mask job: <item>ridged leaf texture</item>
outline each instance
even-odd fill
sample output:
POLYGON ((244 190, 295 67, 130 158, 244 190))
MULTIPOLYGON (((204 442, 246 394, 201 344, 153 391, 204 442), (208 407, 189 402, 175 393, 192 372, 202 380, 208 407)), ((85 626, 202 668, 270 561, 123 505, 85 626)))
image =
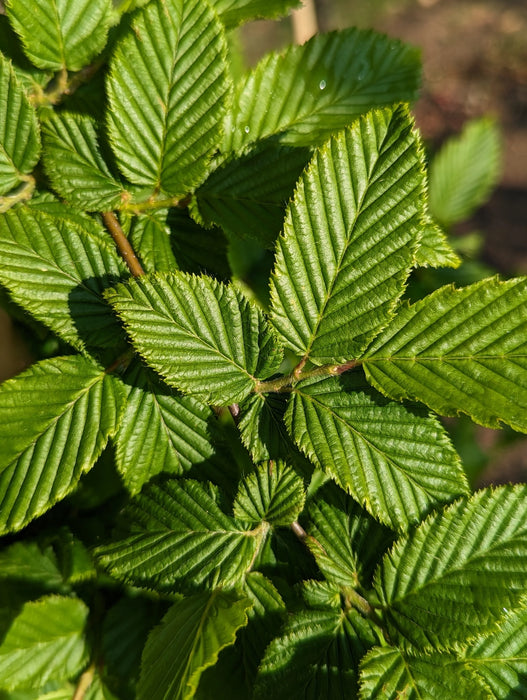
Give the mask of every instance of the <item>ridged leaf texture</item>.
POLYGON ((158 590, 176 590, 193 591, 202 587, 231 586, 239 582, 250 567, 266 537, 269 526, 263 523, 252 530, 246 529, 233 518, 225 514, 211 492, 201 483, 191 480, 170 479, 161 484, 153 484, 146 487, 126 510, 131 535, 97 548, 100 563, 115 576, 142 586, 153 587, 158 590))
POLYGON ((170 228, 167 222, 168 212, 165 208, 151 212, 147 212, 135 218, 130 235, 130 241, 133 248, 139 257, 144 270, 148 272, 166 272, 175 270, 179 268, 172 249, 170 235, 170 228))
POLYGON ((207 277, 188 276, 181 272, 139 278, 126 286, 120 285, 114 290, 109 290, 106 296, 124 322, 136 349, 152 367, 172 385, 208 402, 226 405, 241 400, 251 392, 258 379, 264 379, 277 370, 281 362, 282 352, 277 336, 267 323, 262 312, 238 290, 207 277))
POLYGON ((276 18, 287 13, 288 9, 296 7, 300 4, 300 0, 210 0, 210 3, 218 14, 227 27, 234 27, 248 20, 265 18, 270 19, 276 18))
POLYGON ((504 282, 491 278, 460 289, 445 286, 414 305, 403 306, 395 318, 367 351, 363 360, 367 376, 378 389, 392 397, 417 399, 444 416, 465 412, 477 422, 490 427, 499 427, 501 421, 520 431, 527 432, 527 278, 512 279, 504 282))
POLYGON ((414 99, 420 82, 420 63, 417 51, 407 45, 374 32, 355 29, 345 29, 337 33, 316 36, 301 46, 291 47, 282 54, 269 54, 258 65, 236 88, 233 100, 233 107, 226 119, 223 151, 241 152, 249 143, 278 134, 282 143, 310 147, 327 139, 331 133, 344 128, 357 116, 375 107, 414 99))
POLYGON ((194 697, 201 674, 208 667, 215 663, 221 650, 234 643, 236 632, 247 623, 247 614, 252 602, 245 596, 235 591, 213 590, 180 600, 172 606, 158 627, 154 629, 148 640, 143 653, 141 674, 137 695, 138 700, 189 700, 194 697))
POLYGON ((179 474, 211 457, 214 452, 210 426, 213 414, 210 408, 189 397, 183 397, 162 383, 151 372, 136 364, 124 379, 131 387, 119 428, 114 440, 117 467, 129 492, 136 494, 148 480, 160 472, 179 474))
POLYGON ((296 386, 286 417, 286 423, 292 437, 311 460, 330 475, 378 520, 396 530, 406 530, 410 525, 419 521, 435 505, 467 492, 467 483, 458 457, 440 423, 434 418, 385 399, 369 389, 361 376, 352 376, 341 379, 335 378, 306 380, 296 386))
POLYGON ((461 260, 449 243, 447 238, 439 226, 430 219, 425 219, 424 225, 421 231, 420 239, 415 261, 417 267, 433 267, 431 268, 446 267, 457 268, 461 264, 461 260))
POLYGON ((275 393, 256 394, 249 397, 240 408, 240 420, 238 424, 241 439, 256 464, 266 460, 279 458, 289 446, 293 444, 284 424, 283 419, 286 406, 283 395, 275 393))
POLYGON ((92 222, 87 226, 81 218, 68 220, 49 215, 33 207, 21 207, 9 211, 0 218, 0 281, 9 291, 13 299, 64 340, 82 351, 86 346, 113 347, 119 342, 120 331, 118 322, 102 295, 102 290, 127 276, 125 265, 117 254, 110 238, 92 222))
POLYGON ((450 139, 433 159, 429 170, 430 210, 432 215, 442 226, 449 227, 468 218, 476 208, 485 202, 493 188, 497 185, 500 173, 501 147, 498 127, 492 119, 484 118, 469 122, 463 131, 458 137, 450 139))
POLYGON ((254 697, 258 700, 271 697, 277 700, 317 700, 322 698, 355 697, 357 690, 357 669, 360 658, 375 641, 375 636, 368 624, 354 609, 347 613, 337 609, 321 609, 298 613, 290 617, 281 635, 273 640, 267 649, 258 674, 254 697))
POLYGON ((305 494, 302 480, 291 467, 287 466, 284 462, 271 460, 259 466, 257 470, 247 476, 240 485, 234 504, 234 516, 239 520, 256 523, 264 520, 275 526, 279 525, 286 526, 291 524, 299 515, 303 508, 305 500, 305 494))
POLYGON ((17 530, 42 513, 73 490, 82 474, 91 468, 107 443, 108 437, 115 433, 125 394, 119 382, 92 361, 79 355, 45 360, 0 385, 0 532, 17 530))
POLYGON ((74 677, 88 661, 88 649, 83 636, 89 610, 80 599, 55 596, 49 596, 34 602, 26 603, 10 628, 0 647, 0 685, 3 689, 43 687, 49 680, 58 681, 74 677))
POLYGON ((398 299, 402 293, 412 264, 424 202, 424 175, 421 149, 406 108, 400 107, 395 110, 374 111, 356 121, 353 126, 337 135, 318 151, 299 182, 285 222, 284 233, 278 240, 276 263, 271 282, 272 314, 273 322, 292 350, 315 364, 346 361, 355 358, 387 322, 398 299))
POLYGON ((101 154, 98 138, 96 122, 93 118, 83 115, 62 113, 51 117, 43 123, 44 151, 44 163, 47 174, 55 191, 69 203, 85 211, 104 211, 119 207, 128 196, 123 186, 111 173, 101 154))
POLYGON ((464 697, 474 700, 488 700, 492 697, 484 687, 480 686, 467 669, 456 663, 456 659, 446 654, 435 654, 419 655, 407 653, 397 648, 385 647, 375 647, 366 655, 361 664, 360 683, 361 689, 360 696, 361 700, 371 700, 382 697, 383 700, 398 700, 402 698, 409 700, 459 700, 464 697))
MULTIPOLYGON (((24 180, 24 176, 32 171, 40 157, 40 139, 39 128, 35 110, 30 104, 22 87, 15 76, 10 62, 0 53, 0 195, 6 194, 24 180)), ((0 211, 3 204, 0 198, 0 211)))
POLYGON ((228 87, 224 57, 226 50, 222 26, 208 3, 200 0, 163 0, 147 4, 134 19, 132 29, 120 43, 111 61, 107 87, 109 100, 108 122, 110 139, 120 171, 133 183, 148 186, 172 195, 183 195, 205 178, 210 157, 220 141, 225 99, 228 87))
POLYGON ((525 516, 526 486, 508 486, 479 491, 469 499, 460 500, 436 515, 432 515, 413 532, 396 543, 392 550, 386 554, 376 574, 375 587, 384 610, 384 617, 391 639, 423 648, 433 646, 439 648, 468 640, 481 633, 494 631, 504 608, 515 608, 527 588, 527 521, 525 516))
POLYGON ((40 0, 33 0, 29 3, 25 0, 8 0, 7 5, 8 16, 14 28, 21 38, 27 56, 37 67, 56 71, 65 68, 71 71, 78 71, 86 65, 104 48, 110 21, 111 4, 110 0, 40 0))

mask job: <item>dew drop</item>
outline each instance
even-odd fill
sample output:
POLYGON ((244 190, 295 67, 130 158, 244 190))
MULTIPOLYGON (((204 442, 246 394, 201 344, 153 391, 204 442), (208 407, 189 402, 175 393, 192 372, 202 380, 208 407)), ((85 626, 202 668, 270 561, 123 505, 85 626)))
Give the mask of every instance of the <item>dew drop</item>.
POLYGON ((246 134, 249 134, 250 130, 250 127, 249 126, 245 126, 244 130, 246 134))
POLYGON ((327 84, 325 80, 321 80, 319 84, 319 88, 320 90, 324 90, 326 88, 327 84))

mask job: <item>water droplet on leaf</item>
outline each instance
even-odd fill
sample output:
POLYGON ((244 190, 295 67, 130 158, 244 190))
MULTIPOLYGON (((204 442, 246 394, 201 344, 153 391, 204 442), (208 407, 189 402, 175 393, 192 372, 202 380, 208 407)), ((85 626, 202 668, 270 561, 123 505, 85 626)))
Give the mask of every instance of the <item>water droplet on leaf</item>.
POLYGON ((319 84, 319 88, 320 90, 324 90, 325 89, 327 84, 325 80, 321 80, 319 84))

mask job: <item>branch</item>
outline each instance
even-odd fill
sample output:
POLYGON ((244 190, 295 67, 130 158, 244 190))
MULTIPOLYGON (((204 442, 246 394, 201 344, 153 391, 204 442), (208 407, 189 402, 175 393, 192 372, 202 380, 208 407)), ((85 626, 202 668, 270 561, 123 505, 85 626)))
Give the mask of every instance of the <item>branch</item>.
POLYGON ((257 381, 254 391, 258 393, 285 392, 290 392, 295 384, 302 380, 316 377, 331 376, 339 375, 356 367, 362 362, 359 360, 351 360, 343 364, 336 365, 332 364, 323 365, 304 372, 302 371, 306 358, 305 358, 290 374, 267 381, 257 381))
POLYGON ((80 677, 71 700, 83 700, 87 691, 92 683, 95 673, 96 667, 94 662, 89 667, 80 677))
POLYGON ((116 216, 113 212, 104 212, 102 215, 103 220, 113 239, 122 257, 133 276, 138 277, 144 275, 145 273, 131 245, 126 237, 116 216))
POLYGON ((297 44, 303 44, 318 32, 318 23, 315 4, 314 0, 305 0, 302 7, 293 11, 291 15, 293 27, 294 42, 297 44))

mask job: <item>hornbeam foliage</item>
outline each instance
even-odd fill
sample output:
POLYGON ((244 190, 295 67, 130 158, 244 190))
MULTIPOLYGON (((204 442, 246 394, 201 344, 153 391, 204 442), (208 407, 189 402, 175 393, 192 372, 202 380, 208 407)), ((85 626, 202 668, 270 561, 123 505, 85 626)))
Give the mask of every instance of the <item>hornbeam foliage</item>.
POLYGON ((0 299, 29 336, 35 363, 0 386, 0 536, 0 670, 1 698, 115 700, 385 699, 447 700, 525 697, 527 689, 527 488, 511 485, 471 492, 465 469, 439 416, 466 414, 476 423, 527 432, 527 279, 483 279, 467 287, 445 286, 420 296, 414 268, 458 266, 461 262, 441 229, 475 208, 496 180, 498 147, 494 125, 482 120, 444 151, 428 178, 423 148, 410 111, 421 80, 417 50, 373 31, 347 28, 264 57, 254 69, 242 74, 232 29, 247 21, 286 14, 297 0, 7 0, 0 28, 0 299))

